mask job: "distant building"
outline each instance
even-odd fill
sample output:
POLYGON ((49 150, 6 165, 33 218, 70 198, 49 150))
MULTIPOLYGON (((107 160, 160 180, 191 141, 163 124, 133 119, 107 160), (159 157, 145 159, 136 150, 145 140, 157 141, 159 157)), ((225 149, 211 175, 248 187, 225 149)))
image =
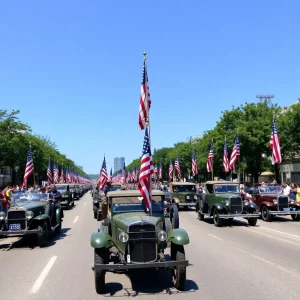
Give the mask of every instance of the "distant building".
POLYGON ((125 158, 123 157, 118 157, 114 158, 114 172, 116 172, 123 168, 125 162, 125 158))

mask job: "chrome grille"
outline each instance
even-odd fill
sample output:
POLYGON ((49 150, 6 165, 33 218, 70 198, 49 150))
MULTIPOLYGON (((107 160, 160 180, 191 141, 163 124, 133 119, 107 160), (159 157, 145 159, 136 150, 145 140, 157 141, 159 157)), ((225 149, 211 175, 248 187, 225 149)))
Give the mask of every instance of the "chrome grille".
POLYGON ((241 197, 239 196, 234 196, 230 198, 230 212, 233 214, 238 214, 242 213, 243 209, 243 202, 241 197))
POLYGON ((188 194, 186 195, 185 196, 185 201, 189 203, 190 202, 196 202, 196 200, 194 198, 194 194, 188 194), (187 199, 187 196, 189 196, 189 199, 187 199))
POLYGON ((278 210, 280 211, 284 211, 284 208, 288 208, 289 206, 289 201, 288 197, 284 196, 278 196, 278 210))
POLYGON ((7 221, 8 229, 10 224, 20 224, 21 228, 22 229, 26 229, 26 222, 25 211, 8 211, 7 221))

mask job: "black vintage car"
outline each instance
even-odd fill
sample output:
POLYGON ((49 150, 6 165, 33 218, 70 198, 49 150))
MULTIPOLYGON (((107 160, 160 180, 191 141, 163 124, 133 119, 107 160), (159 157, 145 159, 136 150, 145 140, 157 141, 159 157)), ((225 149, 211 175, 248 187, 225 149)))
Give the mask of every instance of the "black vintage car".
POLYGON ((61 229, 63 214, 60 204, 53 204, 53 196, 49 194, 37 193, 19 193, 13 195, 11 206, 7 214, 4 212, 0 212, 0 236, 14 236, 37 235, 37 244, 41 247, 46 246, 48 239, 48 232, 52 230, 58 233, 61 229))
POLYGON ((70 184, 69 186, 70 192, 72 195, 72 199, 77 200, 79 200, 81 196, 79 188, 80 187, 76 184, 70 184))

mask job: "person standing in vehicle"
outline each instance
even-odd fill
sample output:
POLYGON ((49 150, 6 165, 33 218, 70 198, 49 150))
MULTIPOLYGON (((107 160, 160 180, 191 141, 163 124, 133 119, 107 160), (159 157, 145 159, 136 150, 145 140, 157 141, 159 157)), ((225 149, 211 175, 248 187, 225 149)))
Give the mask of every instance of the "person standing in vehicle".
MULTIPOLYGON (((56 204, 60 201, 62 197, 61 194, 56 188, 55 184, 52 184, 49 191, 48 192, 51 196, 52 194, 53 199, 51 199, 52 201, 52 203, 50 202, 47 203, 48 209, 48 210, 50 213, 50 220, 52 220, 52 216, 53 216, 56 204)), ((63 212, 61 207, 62 214, 61 218, 63 216, 63 212)))

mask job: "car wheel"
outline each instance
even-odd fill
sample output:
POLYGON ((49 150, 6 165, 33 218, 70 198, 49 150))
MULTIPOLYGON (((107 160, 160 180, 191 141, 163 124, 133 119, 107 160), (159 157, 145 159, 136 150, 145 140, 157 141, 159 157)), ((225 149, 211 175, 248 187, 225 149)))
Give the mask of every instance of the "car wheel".
POLYGON ((223 220, 219 217, 219 214, 217 209, 215 208, 213 212, 213 217, 214 225, 217 227, 222 227, 223 220))
MULTIPOLYGON (((172 280, 175 287, 177 289, 181 291, 184 290, 186 279, 186 266, 177 266, 172 269, 172 280)), ((173 243, 171 245, 171 259, 174 261, 182 261, 186 260, 185 257, 184 247, 181 245, 177 245, 173 243)))
POLYGON ((291 215, 293 221, 300 221, 300 213, 296 215, 291 215))
POLYGON ((97 209, 94 208, 93 212, 94 216, 94 219, 97 219, 97 209))
POLYGON ((98 209, 97 214, 96 218, 97 216, 97 221, 101 221, 102 218, 101 213, 98 209))
POLYGON ((38 226, 38 230, 41 230, 41 232, 37 234, 37 243, 40 248, 45 247, 48 241, 48 226, 46 222, 42 223, 44 224, 38 226))
POLYGON ((269 209, 265 206, 263 206, 261 210, 261 216, 264 221, 269 222, 272 220, 272 215, 270 213, 269 209))
POLYGON ((249 218, 248 220, 248 224, 251 226, 256 226, 257 222, 257 218, 249 218))
POLYGON ((177 205, 175 205, 173 204, 170 209, 170 217, 173 230, 175 228, 179 228, 179 215, 177 205))
POLYGON ((61 211, 60 213, 60 217, 59 215, 60 219, 58 226, 55 228, 55 233, 59 233, 61 230, 62 224, 61 215, 61 211))
MULTIPOLYGON (((107 273, 103 270, 94 270, 95 284, 95 288, 97 293, 100 294, 104 294, 105 290, 105 273, 107 273)), ((94 252, 94 260, 95 264, 106 264, 107 262, 106 253, 106 249, 104 248, 96 248, 94 252)))

